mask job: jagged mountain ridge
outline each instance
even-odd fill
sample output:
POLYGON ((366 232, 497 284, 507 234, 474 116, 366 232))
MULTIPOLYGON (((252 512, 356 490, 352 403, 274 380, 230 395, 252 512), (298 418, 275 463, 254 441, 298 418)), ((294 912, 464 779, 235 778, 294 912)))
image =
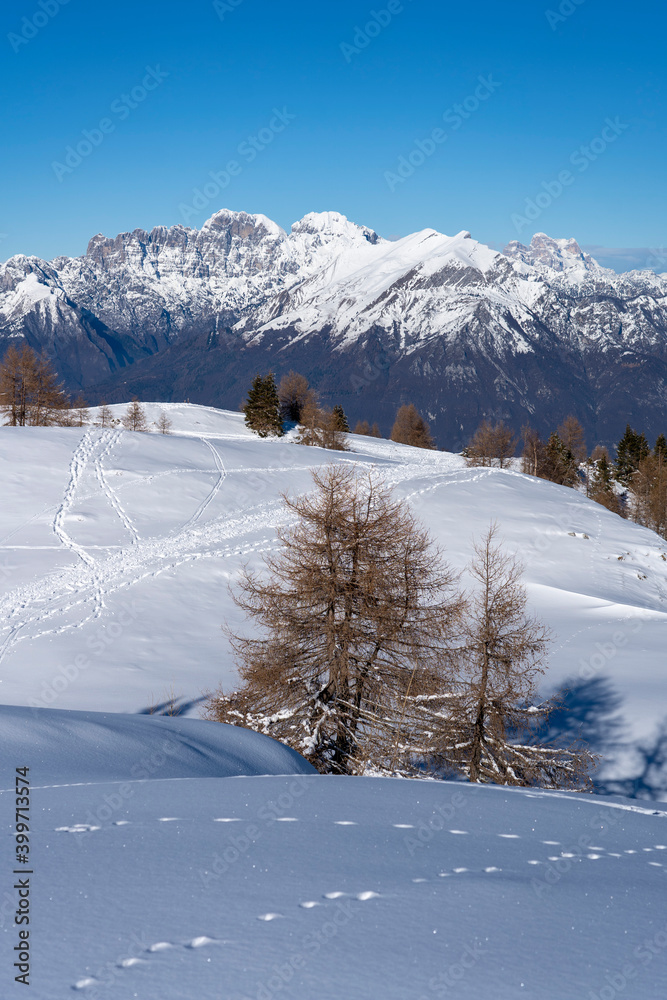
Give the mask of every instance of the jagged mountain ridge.
POLYGON ((122 400, 131 395, 236 407, 254 373, 272 366, 278 375, 292 367, 305 372, 326 401, 341 401, 352 419, 371 417, 387 432, 398 404, 411 399, 428 415, 440 444, 459 448, 483 416, 507 419, 518 429, 526 420, 545 431, 573 411, 585 425, 591 442, 616 440, 628 420, 657 435, 667 424, 667 276, 635 271, 620 275, 601 267, 572 240, 554 240, 539 232, 528 247, 514 241, 501 254, 476 241, 465 231, 451 238, 429 229, 392 242, 334 212, 310 213, 286 232, 265 216, 222 210, 196 231, 180 225, 121 234, 114 239, 93 236, 85 256, 48 261, 17 255, 0 267, 0 342, 19 337, 50 353, 71 390, 83 390, 92 399, 122 400))

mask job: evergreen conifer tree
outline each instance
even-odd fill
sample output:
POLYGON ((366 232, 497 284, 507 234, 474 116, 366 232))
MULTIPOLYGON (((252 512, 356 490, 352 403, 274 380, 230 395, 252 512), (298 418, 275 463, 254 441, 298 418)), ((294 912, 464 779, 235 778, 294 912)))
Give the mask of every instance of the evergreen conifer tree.
POLYGON ((284 432, 280 402, 273 372, 269 372, 264 378, 258 374, 254 379, 243 409, 246 425, 257 433, 262 438, 269 436, 281 436, 284 432))
POLYGON ((348 434, 350 429, 346 415, 342 406, 338 404, 333 407, 332 413, 336 429, 348 434))
POLYGON ((590 485, 590 498, 615 513, 620 513, 620 506, 618 498, 613 488, 612 475, 612 468, 606 456, 604 453, 595 464, 595 468, 590 485))
POLYGON ((637 470, 641 461, 648 456, 650 449, 644 434, 635 432, 628 423, 624 434, 616 448, 617 454, 617 459, 615 467, 615 479, 625 486, 629 485, 633 475, 637 470))

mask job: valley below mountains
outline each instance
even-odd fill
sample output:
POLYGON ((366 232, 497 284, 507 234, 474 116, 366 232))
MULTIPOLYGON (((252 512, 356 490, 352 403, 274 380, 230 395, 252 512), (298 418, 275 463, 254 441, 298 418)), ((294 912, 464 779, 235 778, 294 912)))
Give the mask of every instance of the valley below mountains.
POLYGON ((84 257, 48 260, 18 254, 0 266, 0 354, 19 338, 49 355, 69 391, 84 394, 91 403, 124 401, 134 395, 153 400, 193 402, 237 410, 255 373, 273 370, 279 378, 292 368, 304 373, 326 404, 341 403, 350 420, 376 420, 387 435, 399 405, 412 401, 428 420, 439 447, 461 449, 482 419, 503 419, 518 431, 527 422, 545 435, 570 412, 584 425, 590 447, 617 441, 628 422, 652 438, 667 429, 667 276, 641 270, 618 274, 599 265, 573 241, 536 234, 528 246, 512 241, 501 254, 462 232, 452 237, 427 229, 392 242, 334 212, 310 213, 287 232, 264 216, 224 210, 216 213, 198 231, 179 225, 92 238, 84 257))

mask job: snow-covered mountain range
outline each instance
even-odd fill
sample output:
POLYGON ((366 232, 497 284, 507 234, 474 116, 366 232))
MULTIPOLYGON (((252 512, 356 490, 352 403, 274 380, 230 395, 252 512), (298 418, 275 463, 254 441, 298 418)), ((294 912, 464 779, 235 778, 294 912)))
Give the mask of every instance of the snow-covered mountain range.
POLYGON ((278 375, 294 367, 308 376, 326 402, 340 401, 353 420, 367 416, 388 431, 399 403, 413 400, 427 415, 440 444, 459 448, 483 416, 506 419, 518 428, 527 420, 546 432, 571 411, 585 424, 591 443, 617 440, 629 419, 651 435, 661 432, 667 423, 667 276, 639 270, 620 275, 599 265, 572 240, 554 240, 539 232, 527 247, 514 240, 500 254, 462 232, 451 238, 429 229, 392 242, 334 212, 312 213, 293 225, 290 234, 264 216, 222 210, 196 230, 179 225, 92 239, 84 258, 59 257, 50 262, 19 254, 0 266, 0 347, 10 337, 24 337, 34 346, 47 348, 70 389, 84 391, 94 401, 124 399, 131 395, 238 407, 255 372, 272 366, 278 375))

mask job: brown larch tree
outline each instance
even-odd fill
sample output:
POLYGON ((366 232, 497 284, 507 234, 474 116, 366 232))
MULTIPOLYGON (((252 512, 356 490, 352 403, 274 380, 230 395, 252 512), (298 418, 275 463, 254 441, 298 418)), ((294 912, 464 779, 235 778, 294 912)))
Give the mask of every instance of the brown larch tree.
POLYGON ((134 397, 132 401, 127 407, 124 415, 122 419, 122 424, 125 429, 132 431, 142 432, 147 430, 147 425, 145 412, 138 398, 134 397))
POLYGON ((304 376, 294 371, 291 371, 282 377, 278 386, 278 396, 283 420, 301 423, 303 409, 308 404, 316 404, 315 394, 309 386, 308 381, 304 376))
POLYGON ((315 489, 310 495, 284 501, 296 519, 294 526, 277 530, 282 547, 278 555, 265 557, 267 574, 260 576, 245 570, 233 599, 261 630, 259 635, 248 637, 227 631, 236 654, 243 685, 236 693, 214 695, 208 703, 208 717, 254 729, 291 745, 323 772, 362 773, 369 766, 389 767, 403 719, 407 694, 421 690, 423 680, 440 665, 463 607, 454 577, 422 527, 417 524, 403 502, 393 499, 388 488, 374 472, 358 476, 351 468, 334 465, 313 474, 315 489))
POLYGON ((492 425, 487 420, 483 420, 470 441, 464 452, 468 466, 474 466, 507 468, 515 451, 517 442, 512 430, 501 421, 492 425))
POLYGON ((158 432, 164 435, 170 434, 172 424, 171 420, 164 411, 160 411, 160 415, 157 421, 155 422, 158 432))
POLYGON ((348 450, 346 434, 341 430, 339 419, 334 412, 318 406, 314 398, 307 400, 301 412, 299 431, 297 437, 297 443, 332 450, 344 451, 348 450))
POLYGON ((426 449, 435 449, 435 444, 430 434, 430 429, 428 424, 420 415, 412 403, 399 407, 392 430, 390 439, 395 442, 426 449))
POLYGON ((559 427, 557 433, 566 450, 571 453, 576 463, 581 464, 585 462, 588 454, 585 438, 584 430, 581 424, 574 415, 568 415, 559 427))
POLYGON ((111 427, 114 423, 114 417, 113 412, 108 404, 104 401, 99 405, 98 414, 96 422, 97 425, 103 427, 111 427))
POLYGON ((586 750, 574 747, 560 748, 542 743, 536 737, 555 705, 537 703, 537 680, 544 672, 544 663, 550 638, 549 630, 527 612, 527 595, 521 581, 522 567, 513 556, 504 553, 496 542, 497 527, 492 525, 480 543, 474 546, 474 558, 469 569, 475 583, 464 621, 455 682, 449 687, 442 683, 441 692, 414 700, 435 735, 432 744, 432 758, 444 769, 459 772, 470 781, 515 785, 539 785, 551 788, 582 787, 596 758, 586 750))
POLYGON ((0 366, 0 409, 6 417, 6 423, 15 426, 43 426, 56 423, 61 412, 68 407, 68 398, 45 354, 38 355, 25 343, 19 351, 13 344, 9 347, 0 366))

